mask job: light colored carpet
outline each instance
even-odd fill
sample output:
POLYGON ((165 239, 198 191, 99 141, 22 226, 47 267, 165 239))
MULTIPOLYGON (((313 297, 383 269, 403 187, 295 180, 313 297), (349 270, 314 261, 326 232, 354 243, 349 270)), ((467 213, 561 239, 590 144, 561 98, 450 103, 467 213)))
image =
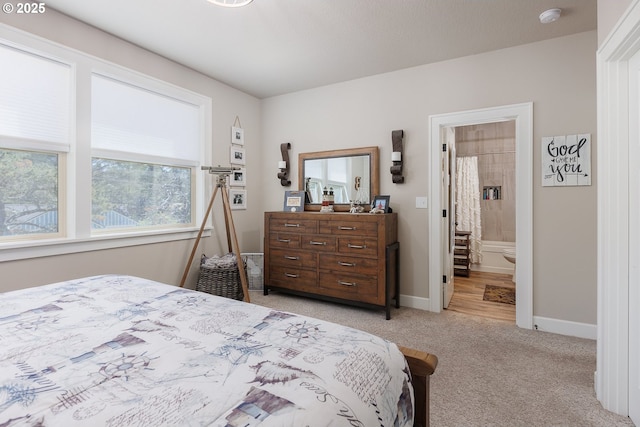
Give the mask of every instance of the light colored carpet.
POLYGON ((445 310, 439 314, 408 308, 392 309, 391 320, 385 320, 384 311, 365 309, 272 292, 266 297, 259 291, 251 291, 250 296, 252 303, 330 321, 364 330, 397 343, 434 354, 440 360, 431 381, 431 423, 432 427, 519 426, 607 426, 634 426, 629 418, 617 415, 603 409, 595 396, 593 379, 596 366, 596 341, 518 328, 508 322, 477 317, 445 310))

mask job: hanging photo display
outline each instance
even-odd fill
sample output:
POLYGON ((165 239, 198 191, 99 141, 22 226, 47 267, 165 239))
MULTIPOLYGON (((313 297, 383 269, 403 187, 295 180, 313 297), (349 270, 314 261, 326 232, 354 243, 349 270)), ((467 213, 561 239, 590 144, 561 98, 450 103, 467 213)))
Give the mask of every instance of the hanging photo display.
POLYGON ((587 186, 591 185, 591 134, 579 134, 574 135, 547 137, 543 137, 541 146, 542 154, 542 186, 587 186))
POLYGON ((232 144, 243 145, 244 145, 244 132, 242 128, 233 126, 231 129, 231 140, 232 144))

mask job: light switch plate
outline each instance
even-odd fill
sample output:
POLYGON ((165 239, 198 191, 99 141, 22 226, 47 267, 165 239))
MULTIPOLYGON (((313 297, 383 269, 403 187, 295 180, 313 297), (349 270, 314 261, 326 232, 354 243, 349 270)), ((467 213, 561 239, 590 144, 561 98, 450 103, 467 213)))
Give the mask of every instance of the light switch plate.
POLYGON ((427 207, 427 197, 416 197, 416 208, 419 209, 426 209, 427 207))

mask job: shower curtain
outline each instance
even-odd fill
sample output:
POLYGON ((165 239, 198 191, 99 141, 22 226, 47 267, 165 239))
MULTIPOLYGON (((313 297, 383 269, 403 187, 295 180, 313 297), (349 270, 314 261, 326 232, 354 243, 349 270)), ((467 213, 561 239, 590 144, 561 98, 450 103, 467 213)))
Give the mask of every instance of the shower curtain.
POLYGON ((458 157, 456 160, 456 207, 455 211, 456 219, 456 229, 460 231, 470 231, 471 263, 482 263, 482 239, 479 183, 478 174, 478 159, 475 155, 470 157, 458 157))

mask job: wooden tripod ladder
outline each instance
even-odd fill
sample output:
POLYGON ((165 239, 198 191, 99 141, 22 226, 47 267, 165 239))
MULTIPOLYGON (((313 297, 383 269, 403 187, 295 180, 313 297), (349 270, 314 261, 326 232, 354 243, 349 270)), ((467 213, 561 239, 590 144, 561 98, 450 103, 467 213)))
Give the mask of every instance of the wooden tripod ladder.
POLYGON ((228 173, 222 173, 217 176, 216 186, 213 193, 194 244, 180 283, 180 287, 184 287, 185 282, 192 263, 203 232, 208 218, 212 210, 213 204, 219 189, 223 188, 221 192, 229 252, 234 252, 238 265, 241 283, 244 296, 244 301, 250 302, 246 272, 244 268, 231 211, 228 194, 225 190, 228 173))

